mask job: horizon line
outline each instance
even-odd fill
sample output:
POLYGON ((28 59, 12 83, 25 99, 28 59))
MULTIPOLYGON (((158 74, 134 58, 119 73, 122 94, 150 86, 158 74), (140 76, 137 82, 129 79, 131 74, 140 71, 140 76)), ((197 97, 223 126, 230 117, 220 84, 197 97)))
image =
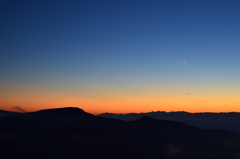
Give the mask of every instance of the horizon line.
MULTIPOLYGON (((217 114, 224 113, 240 113, 240 112, 234 111, 224 112, 220 111, 222 112, 208 112, 210 111, 202 112, 203 111, 199 112, 193 112, 183 111, 185 110, 181 111, 161 111, 160 110, 156 111, 142 112, 137 113, 137 112, 121 113, 114 113, 108 112, 98 113, 89 113, 95 115, 96 116, 102 114, 114 114, 119 115, 134 114, 140 114, 155 113, 159 112, 166 113, 185 113, 194 114, 209 113, 213 113, 217 114)), ((88 112, 83 109, 79 107, 74 107, 70 106, 68 107, 61 107, 53 108, 41 109, 34 111, 25 111, 24 109, 24 112, 16 111, 12 110, 8 110, 0 109, 0 110, 9 112, 20 113, 30 113, 39 111, 43 110, 54 109, 69 108, 76 108, 81 109, 87 113, 88 113, 90 112, 88 112)))

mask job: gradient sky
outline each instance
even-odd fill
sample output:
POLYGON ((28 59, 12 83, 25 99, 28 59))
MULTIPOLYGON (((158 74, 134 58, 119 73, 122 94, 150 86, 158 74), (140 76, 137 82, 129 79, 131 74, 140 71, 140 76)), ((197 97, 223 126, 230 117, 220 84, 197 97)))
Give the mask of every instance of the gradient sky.
POLYGON ((16 111, 20 111, 20 107, 26 111, 35 111, 41 109, 73 106, 81 108, 90 113, 97 114, 106 112, 119 113, 159 111, 217 112, 240 111, 240 1, 236 0, 119 0, 65 0, 21 0, 0 0, 0 109, 16 111))

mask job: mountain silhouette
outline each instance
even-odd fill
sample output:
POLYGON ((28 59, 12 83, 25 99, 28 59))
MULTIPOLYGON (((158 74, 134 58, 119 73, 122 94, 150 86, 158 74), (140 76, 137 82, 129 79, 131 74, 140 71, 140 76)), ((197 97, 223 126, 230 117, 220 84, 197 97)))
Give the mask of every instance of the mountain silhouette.
POLYGON ((148 116, 144 116, 136 120, 134 121, 136 122, 152 122, 156 119, 154 119, 148 116))
POLYGON ((58 115, 91 115, 92 117, 92 114, 87 113, 83 110, 77 107, 64 107, 66 108, 61 108, 51 109, 41 110, 34 113, 38 113, 43 114, 58 115))
POLYGON ((213 130, 203 129, 185 124, 180 122, 158 119, 145 116, 133 121, 126 121, 96 116, 90 114, 79 108, 67 107, 69 108, 48 109, 30 113, 20 113, 12 115, 0 117, 0 156, 5 156, 12 159, 21 158, 27 159, 54 158, 62 159, 69 158, 73 159, 82 158, 94 159, 97 158, 103 159, 122 158, 128 159, 161 158, 166 159, 199 158, 236 158, 239 154, 240 138, 239 134, 223 130, 213 130))
POLYGON ((223 113, 190 113, 182 111, 180 112, 171 112, 157 111, 159 112, 140 113, 120 114, 108 113, 104 113, 97 116, 102 117, 104 117, 123 120, 126 121, 133 121, 140 118, 144 116, 146 116, 150 117, 154 119, 160 119, 165 120, 176 121, 180 122, 205 129, 223 129, 231 131, 238 133, 240 133, 240 125, 237 123, 240 123, 240 113, 235 112, 223 113))
POLYGON ((7 111, 1 110, 0 111, 0 117, 3 116, 9 115, 16 114, 16 112, 7 111))

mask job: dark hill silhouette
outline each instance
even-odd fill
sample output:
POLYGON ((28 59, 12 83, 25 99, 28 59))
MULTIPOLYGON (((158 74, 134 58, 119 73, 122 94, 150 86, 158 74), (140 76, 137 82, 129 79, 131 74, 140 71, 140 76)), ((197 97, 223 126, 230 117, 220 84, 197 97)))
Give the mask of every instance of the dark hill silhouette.
POLYGON ((0 154, 11 159, 20 158, 28 159, 53 158, 63 159, 68 158, 74 159, 81 158, 96 159, 94 158, 106 159, 119 158, 132 159, 157 158, 170 159, 174 158, 179 159, 184 158, 235 158, 239 156, 240 135, 224 130, 206 130, 178 122, 151 118, 146 116, 134 121, 125 121, 91 115, 78 108, 61 108, 57 109, 51 109, 30 113, 21 113, 0 118, 0 154))
POLYGON ((206 129, 224 129, 238 133, 240 133, 240 125, 237 123, 240 123, 240 113, 235 112, 225 113, 198 113, 178 112, 169 112, 169 113, 161 111, 162 112, 158 111, 159 112, 140 113, 120 114, 108 113, 104 113, 97 116, 104 117, 118 119, 126 121, 133 121, 144 116, 147 116, 155 119, 159 119, 175 121, 181 122, 186 124, 195 126, 206 129))
POLYGON ((64 107, 66 108, 62 108, 50 109, 42 110, 35 112, 35 113, 54 115, 87 115, 94 116, 91 114, 87 113, 83 110, 77 107, 64 107))
POLYGON ((183 128, 196 129, 200 130, 201 129, 193 126, 186 125, 186 124, 174 121, 163 120, 159 119, 154 119, 148 116, 144 116, 134 121, 133 122, 133 123, 137 123, 141 125, 144 124, 159 128, 160 127, 166 129, 170 129, 183 128))
POLYGON ((148 116, 144 116, 136 120, 134 121, 136 122, 152 122, 156 120, 148 116))
POLYGON ((0 117, 3 116, 9 115, 16 114, 16 112, 7 111, 1 110, 0 111, 0 117))

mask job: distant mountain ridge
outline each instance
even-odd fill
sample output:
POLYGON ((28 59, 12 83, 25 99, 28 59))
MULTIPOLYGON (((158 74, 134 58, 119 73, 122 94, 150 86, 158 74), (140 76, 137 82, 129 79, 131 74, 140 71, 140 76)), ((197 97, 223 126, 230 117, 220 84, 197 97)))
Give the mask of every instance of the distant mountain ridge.
POLYGON ((155 118, 160 116, 164 117, 168 117, 172 115, 172 116, 179 117, 223 117, 221 116, 228 117, 238 117, 240 116, 240 112, 223 112, 219 113, 209 112, 191 113, 183 111, 170 112, 160 111, 155 111, 157 112, 139 113, 129 113, 125 114, 109 113, 104 113, 97 115, 100 116, 113 117, 117 118, 117 116, 120 120, 120 118, 123 120, 131 121, 135 120, 140 117, 145 116, 149 116, 155 118))
POLYGON ((126 121, 133 121, 144 116, 148 116, 155 119, 159 119, 175 121, 181 122, 190 125, 196 126, 201 128, 210 129, 224 129, 238 133, 240 133, 240 125, 237 123, 240 123, 240 114, 239 112, 219 113, 213 113, 209 112, 203 113, 190 113, 182 111, 176 112, 172 112, 156 111, 158 112, 140 113, 119 114, 109 113, 104 113, 97 116, 104 117, 118 119, 126 121))

